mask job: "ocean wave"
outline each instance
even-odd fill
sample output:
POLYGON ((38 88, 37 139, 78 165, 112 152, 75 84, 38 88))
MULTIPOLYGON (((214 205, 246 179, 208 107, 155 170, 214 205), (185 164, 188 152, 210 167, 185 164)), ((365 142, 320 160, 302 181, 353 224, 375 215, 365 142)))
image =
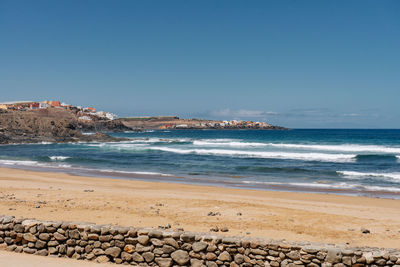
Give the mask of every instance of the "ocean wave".
POLYGON ((80 169, 91 171, 97 171, 107 173, 112 173, 129 174, 147 175, 162 176, 166 176, 171 177, 174 175, 164 173, 154 172, 136 171, 124 171, 109 169, 102 169, 98 170, 94 169, 82 168, 80 169))
POLYGON ((374 186, 370 186, 358 184, 340 183, 331 184, 319 183, 285 183, 273 182, 251 181, 246 180, 241 182, 244 184, 259 184, 281 186, 283 187, 288 186, 293 186, 301 188, 319 189, 336 190, 352 190, 361 192, 365 191, 374 192, 387 192, 400 193, 400 188, 394 187, 374 186))
POLYGON ((37 161, 27 160, 0 160, 0 164, 2 165, 13 166, 17 165, 22 166, 46 166, 46 164, 45 163, 41 163, 37 161))
POLYGON ((374 145, 364 145, 352 144, 330 145, 304 144, 296 144, 274 143, 268 143, 267 145, 269 146, 282 148, 305 149, 315 150, 332 151, 351 152, 355 153, 362 152, 388 153, 393 153, 395 154, 400 153, 400 147, 393 147, 374 145))
POLYGON ((49 156, 49 158, 53 161, 62 161, 70 158, 72 157, 66 156, 49 156))
POLYGON ((264 143, 251 142, 247 142, 229 141, 224 141, 226 142, 217 139, 216 141, 212 141, 198 140, 193 141, 193 145, 198 146, 220 146, 239 147, 264 147, 268 145, 264 143))
POLYGON ((149 147, 148 149, 181 154, 189 154, 210 155, 235 156, 257 158, 285 159, 289 159, 309 161, 317 161, 340 162, 346 162, 353 161, 356 155, 348 154, 333 154, 311 153, 303 153, 281 152, 267 152, 251 151, 235 150, 213 149, 182 149, 162 147, 149 147))
POLYGON ((348 177, 351 179, 355 178, 356 179, 361 179, 366 177, 375 178, 383 178, 387 179, 398 180, 400 181, 400 172, 387 173, 367 172, 346 171, 337 171, 337 173, 343 176, 348 177))

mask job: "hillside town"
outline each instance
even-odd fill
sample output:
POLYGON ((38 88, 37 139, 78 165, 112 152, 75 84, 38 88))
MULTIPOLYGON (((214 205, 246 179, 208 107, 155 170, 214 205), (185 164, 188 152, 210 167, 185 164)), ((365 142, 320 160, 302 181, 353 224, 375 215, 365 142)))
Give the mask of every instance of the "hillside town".
POLYGON ((88 121, 96 120, 100 119, 107 120, 112 120, 116 119, 116 115, 111 113, 102 111, 98 111, 93 107, 87 107, 75 106, 58 101, 60 100, 54 101, 46 101, 39 102, 33 101, 18 101, 6 102, 0 103, 0 110, 14 110, 23 111, 43 109, 51 109, 49 108, 64 109, 74 111, 77 115, 79 120, 88 121))

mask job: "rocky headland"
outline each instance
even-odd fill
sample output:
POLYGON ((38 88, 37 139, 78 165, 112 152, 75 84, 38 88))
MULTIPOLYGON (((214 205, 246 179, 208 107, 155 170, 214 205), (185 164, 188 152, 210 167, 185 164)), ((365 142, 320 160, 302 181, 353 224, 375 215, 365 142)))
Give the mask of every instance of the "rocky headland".
POLYGON ((154 117, 136 117, 122 118, 118 119, 122 124, 128 127, 132 128, 136 130, 146 130, 153 129, 151 130, 162 129, 175 129, 182 130, 187 129, 191 130, 196 129, 206 129, 229 130, 236 130, 240 129, 253 130, 288 130, 287 128, 279 126, 272 125, 265 122, 243 121, 234 120, 228 121, 201 119, 194 118, 190 119, 180 118, 177 116, 156 116, 154 117))
POLYGON ((76 142, 81 141, 85 142, 96 141, 102 142, 109 141, 116 141, 121 140, 103 133, 106 132, 127 131, 132 129, 124 125, 120 121, 100 119, 87 121, 79 119, 77 114, 70 110, 55 108, 42 109, 24 111, 14 110, 0 110, 0 144, 27 143, 54 142, 76 142), (83 134, 90 131, 93 134, 83 134))

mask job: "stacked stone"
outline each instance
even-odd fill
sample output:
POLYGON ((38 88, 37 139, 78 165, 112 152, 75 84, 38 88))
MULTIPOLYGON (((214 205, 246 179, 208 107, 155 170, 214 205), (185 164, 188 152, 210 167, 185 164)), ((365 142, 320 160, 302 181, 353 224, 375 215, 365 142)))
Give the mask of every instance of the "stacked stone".
POLYGON ((178 266, 206 266, 210 267, 225 266, 235 267, 240 266, 248 267, 253 266, 279 267, 277 266, 298 267, 306 266, 311 267, 338 267, 387 266, 400 267, 400 252, 396 250, 383 250, 368 248, 359 249, 339 248, 331 246, 316 246, 271 242, 267 242, 260 239, 230 238, 213 235, 176 231, 148 229, 128 227, 120 227, 108 225, 98 225, 86 223, 60 222, 51 222, 23 219, 17 219, 11 216, 0 216, 0 246, 8 250, 46 256, 50 255, 85 260, 93 260, 99 262, 109 262, 142 266, 159 266, 163 267, 178 266))

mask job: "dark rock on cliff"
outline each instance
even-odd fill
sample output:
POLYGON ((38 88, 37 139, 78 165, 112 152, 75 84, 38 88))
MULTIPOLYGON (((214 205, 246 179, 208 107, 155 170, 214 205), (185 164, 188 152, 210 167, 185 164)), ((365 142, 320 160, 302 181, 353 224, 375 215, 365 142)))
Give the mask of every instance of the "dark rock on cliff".
MULTIPOLYGON (((17 143, 59 142, 96 141, 114 141, 121 140, 104 134, 98 133, 91 135, 83 135, 81 130, 86 128, 81 121, 77 119, 76 114, 63 109, 44 109, 46 110, 23 111, 9 111, 0 113, 0 144, 17 143)), ((118 130, 123 129, 131 129, 112 124, 112 121, 104 121, 99 124, 101 130, 113 131, 114 125, 118 130)), ((93 127, 94 130, 99 131, 98 127, 93 127)))

